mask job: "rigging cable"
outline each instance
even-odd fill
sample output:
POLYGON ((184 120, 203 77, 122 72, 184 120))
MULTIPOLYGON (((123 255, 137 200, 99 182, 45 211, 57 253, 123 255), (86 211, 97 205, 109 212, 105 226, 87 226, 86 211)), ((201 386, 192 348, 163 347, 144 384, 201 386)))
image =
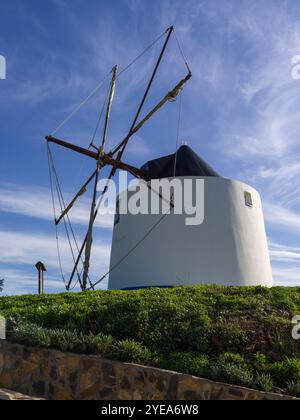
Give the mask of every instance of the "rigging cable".
MULTIPOLYGON (((83 106, 95 95, 98 90, 100 90, 104 83, 106 79, 110 76, 111 72, 109 72, 101 81, 90 93, 68 116, 52 131, 51 135, 53 136, 72 118, 76 113, 80 111, 83 106)), ((159 37, 144 50, 134 59, 126 66, 121 70, 118 76, 119 77, 123 74, 130 68, 144 55, 155 46, 164 35, 165 35, 166 31, 164 31, 159 37)))
POLYGON ((102 86, 103 85, 105 80, 108 76, 107 74, 104 79, 100 82, 98 86, 94 88, 90 94, 64 119, 52 132, 51 134, 52 136, 56 134, 74 115, 89 101, 102 86))
MULTIPOLYGON (((143 237, 142 239, 138 241, 134 247, 130 249, 130 251, 120 260, 103 276, 97 282, 93 284, 94 288, 107 278, 108 274, 109 275, 117 268, 136 250, 150 235, 161 223, 171 211, 174 207, 173 201, 171 198, 170 208, 169 213, 163 214, 161 218, 151 228, 143 237)), ((180 134, 181 121, 182 109, 182 90, 180 96, 179 106, 178 121, 177 128, 176 151, 174 170, 174 178, 176 175, 177 158, 179 142, 180 134)), ((150 190, 152 188, 149 186, 150 190)))
POLYGON ((120 76, 124 73, 131 67, 144 55, 154 47, 167 32, 168 32, 169 28, 165 31, 152 43, 133 60, 125 67, 120 71, 119 76, 120 76))
MULTIPOLYGON (((62 212, 63 210, 63 199, 61 190, 56 172, 54 165, 53 157, 50 148, 48 144, 48 150, 51 164, 52 172, 54 175, 56 188, 56 192, 59 203, 61 210, 62 212)), ((72 244, 70 238, 68 227, 64 218, 63 220, 67 236, 67 238, 71 252, 73 259, 75 258, 72 244)))
POLYGON ((96 127, 91 140, 89 147, 89 149, 92 147, 98 150, 98 149, 94 144, 95 138, 96 140, 97 133, 100 127, 102 118, 104 113, 105 107, 109 97, 110 90, 110 86, 109 84, 106 96, 98 118, 96 127))
MULTIPOLYGON (((174 179, 176 176, 177 163, 180 133, 181 124, 182 110, 182 96, 183 94, 181 89, 179 100, 179 111, 178 120, 177 133, 176 150, 174 168, 174 179)), ((189 72, 191 72, 190 67, 188 63, 182 46, 179 40, 176 29, 174 27, 174 35, 180 52, 184 62, 189 72)))
MULTIPOLYGON (((172 200, 171 201, 170 212, 163 215, 152 227, 134 247, 130 249, 128 253, 120 260, 103 276, 93 285, 95 287, 105 280, 107 276, 117 268, 137 249, 151 234, 162 222, 171 211, 174 206, 172 200)), ((180 93, 179 106, 178 121, 177 128, 176 151, 174 167, 174 178, 176 175, 177 161, 179 144, 181 123, 182 111, 182 90, 180 93)), ((186 57, 175 30, 174 29, 174 33, 178 47, 184 62, 189 72, 191 72, 190 68, 187 61, 186 57)))
MULTIPOLYGON (((99 114, 99 116, 97 120, 97 124, 95 129, 93 133, 91 141, 88 147, 88 150, 91 150, 89 149, 94 148, 98 153, 98 149, 94 144, 95 139, 100 126, 104 111, 106 102, 107 102, 109 94, 109 86, 108 89, 106 97, 102 106, 102 108, 99 114)), ((77 183, 81 177, 83 173, 85 168, 86 168, 87 162, 85 159, 81 164, 79 169, 77 172, 75 179, 75 183, 77 183)))
POLYGON ((47 144, 47 151, 49 171, 51 192, 52 202, 54 217, 55 232, 56 238, 56 243, 58 259, 61 276, 65 286, 66 289, 67 287, 67 283, 64 276, 62 265, 61 255, 60 251, 59 242, 58 227, 55 222, 56 218, 56 210, 54 194, 53 181, 53 177, 52 175, 50 158, 51 154, 49 144, 47 144))
POLYGON ((179 40, 176 29, 175 28, 174 26, 174 35, 180 52, 184 62, 189 72, 191 72, 191 70, 187 60, 180 41, 179 40))
MULTIPOLYGON (((129 252, 116 264, 98 281, 94 284, 92 284, 90 278, 89 281, 91 286, 88 290, 92 289, 100 283, 114 270, 128 258, 132 252, 136 250, 160 224, 166 217, 169 213, 165 213, 159 220, 129 252)), ((62 123, 58 125, 52 133, 52 136, 67 123, 96 93, 102 86, 110 74, 109 72, 96 88, 88 95, 86 99, 79 104, 69 116, 64 119, 62 123)), ((157 43, 165 34, 169 29, 162 34, 148 47, 137 57, 124 68, 120 72, 118 78, 133 65, 157 43)), ((53 159, 49 145, 48 148, 52 162, 53 169, 57 184, 57 193, 61 208, 65 207, 65 203, 64 200, 55 169, 53 159)), ((179 41, 177 34, 174 29, 175 37, 180 53, 189 72, 190 72, 190 68, 188 64, 182 47, 179 41)), ((177 146, 179 142, 182 101, 182 96, 180 96, 180 104, 177 133, 177 146)), ((95 147, 93 143, 100 125, 103 111, 100 115, 98 123, 91 143, 89 147, 95 147)), ((68 221, 77 249, 79 250, 75 235, 68 215, 67 216, 68 221)), ((54 213, 56 218, 54 194, 53 195, 54 213)), ((104 193, 97 207, 99 209, 104 195, 104 193)), ((66 222, 64 219, 64 222, 68 237, 69 238, 66 222)), ((175 161, 175 176, 176 174, 177 155, 175 161)), ((69 240, 71 251, 73 251, 72 245, 69 240)), ((80 282, 80 276, 77 269, 78 278, 80 282)), ((170 206, 170 213, 171 211, 173 206, 170 206)), ((58 239, 58 232, 57 234, 57 241, 58 239)), ((64 276, 63 278, 65 283, 64 276)))
MULTIPOLYGON (((62 213, 66 207, 59 181, 56 171, 53 158, 49 144, 47 144, 50 167, 51 168, 54 175, 56 188, 56 191, 59 203, 62 213)), ((66 215, 67 220, 67 222, 66 223, 65 217, 63 220, 70 249, 74 263, 75 263, 75 256, 72 244, 70 237, 70 233, 69 231, 70 228, 70 230, 76 247, 79 253, 79 248, 74 231, 72 224, 68 215, 66 215), (67 224, 68 221, 68 225, 69 224, 69 229, 67 224)), ((79 282, 80 282, 80 275, 78 269, 77 271, 76 269, 79 282)), ((89 280, 90 284, 92 285, 90 278, 89 280)), ((57 236, 57 240, 59 240, 58 235, 57 236)), ((60 262, 61 261, 61 257, 59 257, 60 262)), ((51 177, 53 181, 52 173, 51 177)), ((55 216, 56 218, 56 214, 55 212, 55 216)), ((57 225, 56 228, 58 230, 57 225)), ((66 284, 65 280, 64 278, 64 281, 66 284)), ((83 262, 82 258, 81 261, 83 262)), ((54 193, 53 196, 54 198, 54 193)))
MULTIPOLYGON (((83 268, 79 274, 77 266, 79 261, 80 261, 84 264, 83 258, 82 258, 81 254, 71 222, 67 213, 66 215, 77 251, 79 255, 79 260, 75 259, 73 248, 70 239, 69 244, 71 251, 75 267, 75 271, 77 275, 78 280, 71 290, 73 290, 79 282, 81 284, 81 276, 83 272, 83 268)), ((55 175, 57 194, 61 210, 61 214, 65 213, 66 209, 66 205, 65 202, 60 185, 57 173, 55 167, 54 160, 48 143, 48 149, 49 159, 52 163, 52 170, 55 175)), ((95 138, 97 134, 98 129, 100 125, 103 114, 104 113, 105 105, 107 101, 110 89, 108 87, 108 91, 105 99, 98 119, 96 128, 89 148, 93 147, 96 148, 93 144, 95 138)), ((65 228, 68 238, 69 236, 68 231, 68 227, 64 218, 63 219, 65 228)), ((92 283, 88 275, 88 279, 92 289, 93 288, 92 283)), ((66 290, 69 290, 69 282, 66 290)), ((99 202, 99 207, 101 204, 99 202)), ((55 218, 56 220, 56 213, 55 218)))
MULTIPOLYGON (((93 285, 94 288, 102 282, 109 275, 117 268, 135 251, 150 235, 161 223, 170 213, 165 213, 158 221, 158 222, 153 225, 149 231, 144 235, 142 239, 138 241, 136 245, 132 248, 130 250, 124 257, 120 260, 99 280, 95 283, 93 285)), ((171 212, 171 207, 170 210, 171 212)), ((87 289, 90 290, 92 289, 87 289)))
POLYGON ((180 134, 181 123, 182 107, 182 91, 180 92, 179 103, 179 109, 178 116, 177 131, 176 148, 174 166, 174 179, 176 176, 177 165, 178 153, 179 144, 180 134))

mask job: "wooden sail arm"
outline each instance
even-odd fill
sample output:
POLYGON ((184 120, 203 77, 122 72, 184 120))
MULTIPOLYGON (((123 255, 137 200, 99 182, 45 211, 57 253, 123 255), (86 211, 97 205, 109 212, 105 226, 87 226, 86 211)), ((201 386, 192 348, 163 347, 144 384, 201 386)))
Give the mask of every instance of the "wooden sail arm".
POLYGON ((103 166, 110 165, 118 169, 125 170, 129 172, 133 175, 139 177, 143 177, 145 174, 145 172, 133 166, 120 161, 114 159, 109 155, 104 155, 99 157, 99 154, 88 149, 86 149, 68 142, 56 138, 51 136, 47 136, 46 139, 47 141, 58 145, 64 147, 68 149, 92 158, 100 162, 103 166))
POLYGON ((121 144, 121 145, 116 148, 111 154, 112 156, 116 154, 119 150, 121 150, 117 158, 120 161, 124 152, 128 142, 132 136, 133 131, 135 127, 140 115, 153 83, 158 70, 164 55, 172 34, 174 31, 174 27, 172 26, 166 30, 167 36, 153 71, 145 92, 142 99, 137 112, 134 119, 128 134, 127 136, 121 144))
POLYGON ((143 170, 118 160, 114 159, 110 156, 105 154, 101 160, 105 163, 104 164, 112 166, 115 169, 120 169, 126 171, 130 173, 134 176, 138 178, 143 178, 146 176, 146 172, 143 170))
POLYGON ((135 126, 139 118, 140 114, 142 110, 149 93, 155 78, 160 65, 171 37, 171 36, 174 31, 174 26, 170 26, 166 31, 167 36, 162 49, 159 56, 152 74, 141 102, 130 129, 128 133, 131 133, 135 126))
MULTIPOLYGON (((144 178, 146 175, 145 171, 142 170, 125 163, 117 161, 106 155, 101 158, 102 166, 109 165, 116 169, 121 169, 126 171, 138 178, 144 178)), ((96 175, 96 170, 94 172, 66 207, 59 217, 55 221, 57 226, 63 219, 68 214, 75 204, 80 197, 86 193, 88 185, 89 185, 96 175)))
POLYGON ((82 290, 86 291, 87 285, 88 277, 90 266, 91 253, 93 240, 93 233, 95 218, 95 211, 97 207, 97 202, 98 183, 100 175, 100 171, 104 166, 103 156, 105 155, 104 148, 106 143, 111 112, 115 91, 117 76, 118 67, 114 66, 112 73, 113 73, 111 82, 110 87, 110 92, 106 112, 105 122, 102 141, 102 144, 99 148, 98 158, 95 179, 93 192, 93 196, 90 213, 90 217, 88 229, 86 239, 85 251, 85 255, 83 267, 82 290))
POLYGON ((111 157, 121 150, 123 152, 118 155, 117 160, 122 157, 124 148, 127 144, 131 137, 139 131, 151 117, 155 114, 169 101, 175 99, 183 88, 186 83, 192 78, 192 74, 190 70, 186 77, 179 82, 158 104, 148 113, 146 117, 143 118, 141 122, 137 124, 122 142, 110 152, 111 157))
POLYGON ((108 131, 108 126, 110 119, 112 106, 113 98, 114 100, 115 91, 117 76, 118 66, 115 66, 112 71, 113 75, 111 82, 110 94, 107 108, 106 112, 103 136, 101 148, 100 147, 101 152, 104 152, 108 131))
POLYGON ((62 140, 59 139, 52 136, 46 136, 47 143, 48 142, 53 143, 73 151, 94 159, 98 160, 98 153, 73 144, 69 142, 62 140))
POLYGON ((132 134, 133 134, 137 133, 152 116, 158 112, 168 101, 171 101, 175 99, 183 88, 186 83, 190 80, 192 76, 192 72, 189 72, 187 76, 176 85, 174 89, 167 94, 147 115, 133 130, 132 134))
POLYGON ((72 208, 76 202, 78 198, 79 198, 86 193, 87 189, 88 186, 95 176, 96 175, 96 171, 94 171, 94 172, 71 201, 66 207, 59 217, 55 220, 55 224, 58 225, 61 221, 69 212, 72 208))
MULTIPOLYGON (((107 165, 110 165, 117 169, 121 169, 128 172, 137 178, 145 178, 146 174, 146 172, 140 169, 134 167, 128 164, 121 162, 119 162, 107 156, 103 158, 107 158, 107 165)), ((61 214, 55 221, 56 225, 58 225, 62 220, 69 212, 73 207, 76 202, 80 197, 86 193, 87 189, 86 189, 95 176, 96 174, 96 170, 82 187, 79 191, 66 207, 65 209, 61 214)))

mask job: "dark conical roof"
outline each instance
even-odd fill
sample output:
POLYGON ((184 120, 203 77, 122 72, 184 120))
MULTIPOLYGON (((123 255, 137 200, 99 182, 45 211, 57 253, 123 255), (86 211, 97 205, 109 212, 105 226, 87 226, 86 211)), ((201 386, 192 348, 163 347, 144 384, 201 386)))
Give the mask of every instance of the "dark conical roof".
POLYGON ((175 160, 176 158, 176 177, 200 176, 207 177, 220 177, 220 175, 212 168, 189 147, 185 145, 180 147, 177 153, 147 162, 141 169, 146 172, 145 179, 148 181, 152 179, 170 178, 174 176, 175 160))

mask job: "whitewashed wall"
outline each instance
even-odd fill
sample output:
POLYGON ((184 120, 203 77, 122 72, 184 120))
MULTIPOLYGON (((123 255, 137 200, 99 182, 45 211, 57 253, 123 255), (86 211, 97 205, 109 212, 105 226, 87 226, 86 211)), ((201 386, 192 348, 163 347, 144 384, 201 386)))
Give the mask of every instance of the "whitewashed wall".
MULTIPOLYGON (((168 215, 143 243, 110 274, 109 289, 118 289, 160 286, 205 284, 214 284, 248 286, 253 285, 272 286, 273 282, 261 202, 258 192, 249 186, 237 181, 220 178, 214 178, 206 177, 205 182, 205 219, 203 224, 199 226, 185 226, 185 215, 168 215), (245 206, 245 191, 252 193, 253 208, 245 206)), ((141 239, 161 217, 156 215, 120 215, 120 222, 116 225, 114 230, 111 260, 111 268, 120 261, 141 239)))

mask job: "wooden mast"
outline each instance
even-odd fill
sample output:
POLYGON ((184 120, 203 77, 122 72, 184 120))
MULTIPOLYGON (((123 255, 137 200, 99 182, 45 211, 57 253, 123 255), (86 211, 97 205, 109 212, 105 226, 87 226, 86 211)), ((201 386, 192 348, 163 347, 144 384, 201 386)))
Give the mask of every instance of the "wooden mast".
MULTIPOLYGON (((94 185, 92 204, 91 207, 89 224, 85 249, 84 272, 83 271, 82 288, 84 292, 87 287, 87 281, 89 272, 90 264, 91 251, 93 239, 93 230, 95 218, 96 205, 97 195, 97 191, 99 178, 99 174, 102 167, 101 161, 98 160, 94 185)), ((103 156, 104 152, 104 148, 106 143, 107 137, 108 127, 111 113, 112 103, 114 98, 118 67, 116 65, 113 69, 113 74, 112 78, 109 98, 106 112, 105 123, 102 142, 98 152, 99 158, 103 156)))
MULTIPOLYGON (((174 30, 173 26, 166 30, 166 39, 161 51, 134 119, 127 136, 110 153, 106 154, 105 149, 112 105, 114 97, 117 75, 117 65, 113 68, 112 73, 113 73, 110 86, 110 90, 103 132, 102 143, 98 149, 94 146, 95 151, 77 146, 69 142, 64 141, 51 136, 46 137, 47 142, 56 144, 96 160, 96 169, 72 200, 69 205, 65 206, 60 217, 55 220, 58 225, 65 217, 74 205, 78 198, 82 196, 86 191, 87 186, 94 180, 94 187, 88 229, 74 266, 70 279, 67 286, 67 290, 70 290, 71 285, 84 251, 85 251, 85 257, 83 263, 83 280, 80 281, 82 290, 87 290, 87 282, 89 278, 90 261, 93 238, 93 228, 99 209, 99 203, 97 206, 97 187, 101 169, 109 164, 112 168, 108 177, 108 181, 114 176, 117 169, 122 169, 130 173, 137 178, 142 178, 146 179, 146 173, 142 170, 125 163, 121 160, 129 141, 133 135, 137 133, 152 116, 169 101, 173 100, 183 88, 185 84, 192 76, 189 67, 187 76, 183 79, 142 119, 138 122, 141 113, 160 65, 171 36, 174 30)), ((103 197, 108 187, 101 193, 103 197)))

